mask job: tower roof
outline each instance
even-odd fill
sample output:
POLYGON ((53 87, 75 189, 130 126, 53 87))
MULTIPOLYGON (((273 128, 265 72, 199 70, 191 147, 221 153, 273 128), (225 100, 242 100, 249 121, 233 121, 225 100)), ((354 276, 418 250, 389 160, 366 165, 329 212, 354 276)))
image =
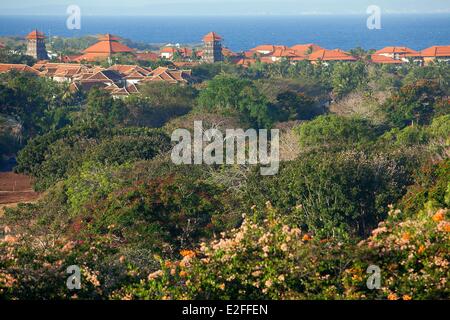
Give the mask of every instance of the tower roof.
POLYGON ((222 40, 222 38, 221 36, 214 32, 211 32, 209 33, 203 37, 203 41, 206 42, 218 41, 222 40))
POLYGON ((45 37, 44 33, 40 32, 36 29, 35 29, 27 35, 26 39, 33 40, 41 39, 45 39, 45 37))

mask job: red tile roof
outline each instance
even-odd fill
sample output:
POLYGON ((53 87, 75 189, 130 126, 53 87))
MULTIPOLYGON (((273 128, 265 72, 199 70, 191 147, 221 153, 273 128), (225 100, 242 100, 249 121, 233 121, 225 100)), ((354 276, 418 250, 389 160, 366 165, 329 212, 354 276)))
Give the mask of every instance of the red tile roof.
POLYGON ((130 53, 134 52, 134 50, 123 44, 119 42, 119 38, 116 37, 109 34, 99 37, 99 42, 84 50, 84 54, 75 59, 76 61, 80 61, 84 60, 89 61, 93 61, 109 57, 113 54, 120 53, 130 53))
POLYGON ((79 54, 77 55, 71 55, 65 56, 60 59, 60 61, 67 63, 71 62, 82 61, 77 59, 83 56, 79 54))
POLYGON ((434 46, 429 48, 428 48, 421 51, 421 56, 424 57, 450 57, 450 46, 434 46))
POLYGON ((160 52, 161 53, 169 53, 173 54, 178 51, 178 49, 174 47, 165 47, 161 49, 160 52))
POLYGON ((32 68, 27 65, 23 64, 1 64, 0 62, 0 73, 5 73, 14 70, 21 72, 27 72, 39 75, 39 71, 36 70, 32 68))
POLYGON ((71 61, 81 62, 83 61, 92 62, 96 61, 103 60, 111 56, 111 54, 105 53, 87 53, 77 57, 73 60, 71 61))
POLYGON ((300 44, 292 46, 291 49, 297 52, 298 55, 303 56, 301 55, 306 55, 309 53, 315 52, 316 51, 323 50, 325 49, 315 44, 309 43, 311 44, 300 44))
POLYGON ((371 56, 371 60, 373 63, 382 64, 401 64, 405 62, 403 60, 395 59, 392 58, 387 56, 375 54, 374 54, 372 55, 371 56))
POLYGON ((154 70, 151 73, 144 81, 148 82, 155 81, 164 81, 169 83, 173 83, 173 84, 181 82, 186 83, 190 81, 191 75, 191 70, 180 70, 170 69, 166 67, 159 67, 154 70))
POLYGON ((245 53, 244 51, 244 56, 248 58, 254 58, 254 56, 258 56, 256 57, 263 55, 257 51, 246 51, 245 53))
POLYGON ((30 40, 45 39, 45 35, 41 32, 35 29, 26 36, 26 39, 30 40))
POLYGON ((356 61, 357 59, 349 54, 343 51, 338 49, 331 50, 323 49, 325 50, 320 50, 313 53, 309 55, 308 59, 312 61, 319 61, 317 60, 326 61, 356 61))
POLYGON ((137 65, 120 65, 116 64, 108 68, 107 70, 111 70, 116 71, 123 75, 124 76, 129 76, 133 75, 136 76, 139 74, 142 76, 147 76, 151 73, 151 69, 141 67, 137 65))
POLYGON ((119 42, 115 41, 113 41, 101 40, 101 41, 83 51, 86 53, 106 53, 110 54, 115 53, 122 53, 133 52, 134 50, 123 44, 119 42))
POLYGON ((255 52, 257 52, 263 51, 264 52, 269 52, 271 53, 277 50, 286 50, 290 49, 286 46, 282 45, 260 45, 256 47, 249 50, 255 52))
POLYGON ((118 97, 121 96, 128 96, 132 94, 136 94, 140 92, 139 91, 137 87, 133 84, 131 84, 125 87, 110 86, 105 88, 105 90, 111 91, 111 95, 118 97))
POLYGON ((119 72, 112 70, 105 70, 95 73, 85 80, 92 81, 108 83, 113 83, 118 82, 122 80, 122 76, 119 72))
POLYGON ((224 48, 223 46, 222 51, 223 56, 228 57, 233 57, 237 56, 237 54, 229 49, 225 47, 224 48))
POLYGON ((106 34, 104 35, 103 35, 99 37, 99 41, 106 41, 110 42, 113 41, 118 41, 121 39, 117 37, 110 34, 106 34))
POLYGON ((79 64, 52 63, 36 63, 32 68, 39 71, 41 76, 52 77, 60 77, 67 78, 71 79, 78 75, 87 71, 90 67, 79 64))
POLYGON ((151 52, 147 52, 143 53, 136 53, 135 55, 138 60, 145 61, 156 61, 159 59, 159 55, 157 53, 151 52))
POLYGON ((420 53, 414 50, 407 47, 401 47, 389 46, 391 47, 386 47, 375 52, 375 54, 379 54, 377 55, 384 54, 395 54, 409 56, 420 56, 420 53))
POLYGON ((205 42, 220 41, 222 40, 222 37, 216 33, 215 32, 211 32, 209 33, 203 37, 203 41, 205 42))
POLYGON ((290 59, 297 58, 301 58, 305 59, 307 57, 299 55, 294 50, 287 48, 289 49, 280 48, 276 48, 274 52, 270 54, 271 56, 279 58, 286 58, 290 59))

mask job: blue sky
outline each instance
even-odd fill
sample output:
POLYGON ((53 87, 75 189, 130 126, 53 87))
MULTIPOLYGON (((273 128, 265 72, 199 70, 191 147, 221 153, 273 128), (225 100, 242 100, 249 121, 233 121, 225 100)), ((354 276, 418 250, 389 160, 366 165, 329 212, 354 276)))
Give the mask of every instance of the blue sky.
POLYGON ((79 5, 84 15, 163 15, 167 16, 180 15, 301 15, 324 14, 365 14, 366 8, 370 5, 379 5, 383 13, 448 13, 450 18, 450 0, 94 0, 21 0, 17 1, 4 0, 0 1, 0 15, 65 15, 67 5, 79 5))

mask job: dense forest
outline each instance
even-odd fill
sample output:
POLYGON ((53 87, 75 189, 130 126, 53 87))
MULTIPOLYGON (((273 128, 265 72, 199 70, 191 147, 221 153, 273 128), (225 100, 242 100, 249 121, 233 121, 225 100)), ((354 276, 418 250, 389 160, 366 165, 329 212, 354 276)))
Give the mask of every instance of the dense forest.
POLYGON ((198 81, 191 85, 144 84, 140 94, 123 99, 113 99, 107 92, 96 89, 83 93, 72 93, 68 86, 29 74, 13 72, 0 75, 0 159, 16 153, 15 171, 32 177, 35 190, 42 193, 38 202, 7 209, 0 219, 0 226, 6 235, 0 245, 0 297, 4 299, 433 299, 449 299, 450 205, 450 64, 438 62, 425 66, 408 63, 398 66, 372 64, 363 60, 353 63, 256 63, 247 69, 227 63, 201 64, 193 69, 193 75, 198 81), (204 127, 227 128, 280 128, 280 170, 276 176, 261 176, 257 165, 174 165, 170 157, 172 131, 178 128, 192 129, 194 120, 202 120, 204 127), (67 268, 72 265, 80 266, 82 273, 82 289, 70 291, 66 286, 67 268), (371 291, 367 285, 369 265, 379 267, 382 287, 371 291))

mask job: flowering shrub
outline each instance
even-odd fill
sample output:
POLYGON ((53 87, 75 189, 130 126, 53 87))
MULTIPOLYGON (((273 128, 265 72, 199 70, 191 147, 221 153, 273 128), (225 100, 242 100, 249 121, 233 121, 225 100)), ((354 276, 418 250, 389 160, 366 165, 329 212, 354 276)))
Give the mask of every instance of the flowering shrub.
POLYGON ((363 245, 371 249, 375 255, 374 263, 379 265, 383 273, 382 291, 385 298, 392 299, 410 298, 415 299, 438 299, 449 298, 450 288, 447 282, 449 277, 450 239, 450 222, 448 209, 442 209, 426 208, 418 213, 412 218, 401 221, 397 216, 401 215, 401 211, 392 207, 389 213, 390 217, 386 221, 381 223, 377 229, 373 230, 372 235, 363 245))
POLYGON ((346 251, 346 245, 330 240, 319 240, 297 228, 288 227, 268 202, 267 214, 268 218, 258 224, 246 216, 240 228, 231 231, 229 235, 224 234, 208 244, 204 243, 195 251, 185 250, 180 253, 184 257, 178 261, 161 261, 161 269, 149 275, 148 280, 136 285, 127 287, 115 293, 113 298, 164 299, 267 299, 344 298, 346 289, 343 280, 344 266, 355 261, 351 252, 346 251))
POLYGON ((448 261, 450 224, 446 209, 423 212, 405 222, 399 222, 394 219, 400 212, 392 208, 388 220, 375 229, 369 239, 358 244, 343 243, 330 239, 317 239, 312 235, 286 225, 268 202, 268 218, 262 222, 257 223, 246 217, 241 227, 207 244, 203 242, 197 250, 181 250, 182 259, 177 261, 161 260, 161 268, 149 275, 147 280, 135 285, 127 286, 113 294, 112 298, 141 299, 369 299, 440 299, 448 297, 448 261), (374 264, 381 268, 381 290, 369 290, 366 284, 369 276, 366 272, 368 266, 374 264))
MULTIPOLYGON (((57 239, 55 234, 37 237, 24 234, 7 235, 0 243, 0 299, 95 299, 106 298, 114 290, 126 283, 134 283, 143 277, 143 272, 150 272, 145 268, 138 270, 134 266, 135 260, 130 252, 119 252, 110 237, 103 237, 89 243, 81 241, 73 241, 62 238, 57 239), (81 273, 81 288, 77 290, 69 290, 66 285, 68 277, 67 268, 73 265, 79 266, 81 273)), ((148 268, 154 268, 151 262, 147 262, 148 268)))

